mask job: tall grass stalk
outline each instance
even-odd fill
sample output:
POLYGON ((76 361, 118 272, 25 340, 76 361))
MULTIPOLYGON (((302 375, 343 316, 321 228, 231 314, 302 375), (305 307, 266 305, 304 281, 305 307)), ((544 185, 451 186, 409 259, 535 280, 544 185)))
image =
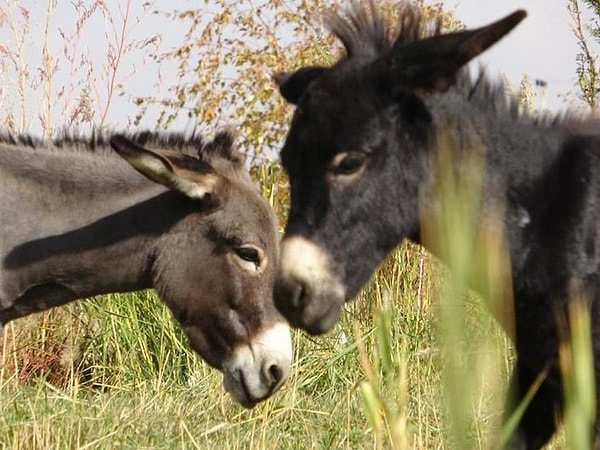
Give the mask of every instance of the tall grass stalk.
POLYGON ((366 379, 360 382, 359 389, 365 408, 366 415, 374 435, 374 447, 378 449, 386 448, 388 442, 391 448, 398 449, 409 449, 409 437, 407 431, 407 408, 408 396, 406 344, 395 345, 391 342, 392 336, 392 327, 394 310, 390 308, 388 300, 389 293, 386 293, 384 306, 376 314, 374 331, 376 355, 373 362, 369 356, 363 341, 364 337, 359 327, 355 324, 355 332, 361 364, 365 373, 366 379))
POLYGON ((487 307, 511 335, 513 331, 512 320, 512 302, 510 280, 510 266, 503 235, 501 211, 483 211, 483 172, 484 154, 481 147, 475 145, 469 151, 459 150, 451 135, 442 133, 438 138, 438 147, 432 163, 435 176, 431 192, 425 193, 422 224, 425 244, 442 259, 449 269, 442 288, 439 308, 440 314, 440 337, 444 353, 443 370, 447 400, 448 420, 454 449, 473 448, 490 439, 490 429, 483 433, 477 424, 479 419, 477 410, 484 383, 496 390, 495 398, 501 390, 502 381, 488 356, 495 352, 489 340, 490 328, 480 336, 474 336, 468 326, 469 316, 468 288, 473 288, 482 296, 487 307))
POLYGON ((559 347, 559 359, 562 375, 565 400, 564 421, 568 447, 572 449, 588 450, 593 448, 594 427, 596 412, 596 395, 594 371, 593 349, 591 338, 590 305, 583 295, 578 295, 571 299, 568 310, 568 332, 559 347))

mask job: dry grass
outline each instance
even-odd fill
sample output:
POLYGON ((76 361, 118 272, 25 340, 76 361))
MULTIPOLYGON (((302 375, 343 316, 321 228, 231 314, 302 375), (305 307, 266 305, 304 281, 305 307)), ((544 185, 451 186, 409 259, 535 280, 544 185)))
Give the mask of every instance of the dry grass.
MULTIPOLYGON (((391 411, 390 417, 402 416, 401 439, 412 448, 447 448, 449 444, 441 352, 436 326, 439 306, 433 291, 438 282, 437 270, 430 257, 417 246, 407 245, 391 256, 354 304, 349 305, 341 323, 327 337, 310 338, 299 332, 294 333, 295 363, 289 383, 275 397, 251 411, 242 410, 223 392, 219 373, 208 368, 191 352, 168 313, 150 292, 100 298, 11 323, 3 337, 1 403, 6 406, 0 418, 0 442, 4 448, 20 449, 41 448, 291 448, 369 448, 390 441, 386 427, 374 431, 366 413, 359 387, 365 380, 380 380, 379 391, 391 411), (380 347, 381 337, 374 328, 373 313, 385 306, 388 359, 380 347), (365 371, 365 360, 374 367, 371 374, 365 371)), ((488 361, 492 371, 504 378, 510 362, 509 345, 477 300, 466 299, 471 339, 492 341, 485 349, 470 346, 476 357, 488 361)), ((503 386, 482 384, 484 389, 477 393, 475 413, 480 425, 468 431, 478 448, 487 448, 490 425, 497 430, 503 386)))

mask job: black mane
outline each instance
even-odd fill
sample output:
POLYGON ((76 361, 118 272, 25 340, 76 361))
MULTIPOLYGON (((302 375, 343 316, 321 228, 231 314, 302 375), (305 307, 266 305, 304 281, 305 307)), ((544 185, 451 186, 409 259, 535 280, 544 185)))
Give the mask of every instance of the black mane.
POLYGON ((370 0, 366 2, 354 1, 344 14, 330 13, 326 19, 326 23, 331 32, 342 41, 346 52, 346 59, 362 59, 366 62, 370 62, 391 50, 394 46, 441 34, 441 18, 428 19, 423 12, 422 8, 410 2, 403 2, 395 8, 397 15, 393 18, 385 17, 383 13, 374 0, 370 0))
MULTIPOLYGON (((329 29, 343 43, 346 53, 339 61, 339 65, 349 61, 357 62, 361 65, 370 63, 386 54, 396 47, 406 44, 442 34, 442 21, 439 16, 431 18, 426 16, 421 6, 411 1, 405 1, 396 6, 393 17, 384 16, 384 11, 376 5, 374 0, 370 0, 366 2, 354 1, 344 13, 330 13, 325 20, 329 29)), ((486 108, 492 107, 498 114, 506 112, 512 115, 518 115, 519 107, 518 100, 513 96, 509 96, 501 83, 491 82, 482 70, 479 76, 473 81, 467 69, 461 71, 455 86, 471 100, 486 108)))

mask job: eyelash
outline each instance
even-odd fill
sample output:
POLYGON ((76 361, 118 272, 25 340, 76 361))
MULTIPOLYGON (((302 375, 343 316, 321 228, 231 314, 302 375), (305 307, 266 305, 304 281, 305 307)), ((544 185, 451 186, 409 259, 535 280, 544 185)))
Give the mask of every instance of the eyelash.
POLYGON ((238 257, 245 261, 253 263, 258 267, 260 266, 260 257, 259 252, 256 248, 248 246, 241 246, 234 248, 234 251, 238 257))

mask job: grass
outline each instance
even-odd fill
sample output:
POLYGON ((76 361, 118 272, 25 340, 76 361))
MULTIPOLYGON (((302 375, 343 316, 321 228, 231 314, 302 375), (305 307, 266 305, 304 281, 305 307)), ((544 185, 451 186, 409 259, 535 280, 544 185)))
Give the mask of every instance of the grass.
MULTIPOLYGON (((448 448, 439 340, 436 329, 437 297, 432 294, 438 283, 438 272, 430 257, 419 247, 407 244, 389 258, 355 303, 349 305, 341 323, 326 337, 314 338, 294 332, 295 363, 291 377, 281 392, 249 412, 239 407, 223 392, 220 374, 204 365, 188 348, 177 326, 152 292, 97 298, 10 323, 3 337, 0 431, 0 448, 22 449, 39 448, 150 448, 154 449, 189 448, 370 448, 387 440, 385 436, 377 437, 365 411, 360 385, 369 379, 364 368, 365 359, 375 366, 375 377, 384 381, 381 386, 394 414, 397 408, 403 413, 403 436, 412 448, 448 448), (381 339, 374 326, 374 311, 388 310, 386 327, 391 358, 386 366, 377 362, 386 355, 378 346, 381 339)), ((477 300, 469 298, 466 302, 472 336, 490 335, 497 346, 490 355, 506 374, 508 344, 477 300)), ((481 423, 497 423, 500 411, 489 407, 497 402, 485 391, 479 395, 481 423)), ((486 425, 471 431, 474 436, 485 436, 486 425)))

